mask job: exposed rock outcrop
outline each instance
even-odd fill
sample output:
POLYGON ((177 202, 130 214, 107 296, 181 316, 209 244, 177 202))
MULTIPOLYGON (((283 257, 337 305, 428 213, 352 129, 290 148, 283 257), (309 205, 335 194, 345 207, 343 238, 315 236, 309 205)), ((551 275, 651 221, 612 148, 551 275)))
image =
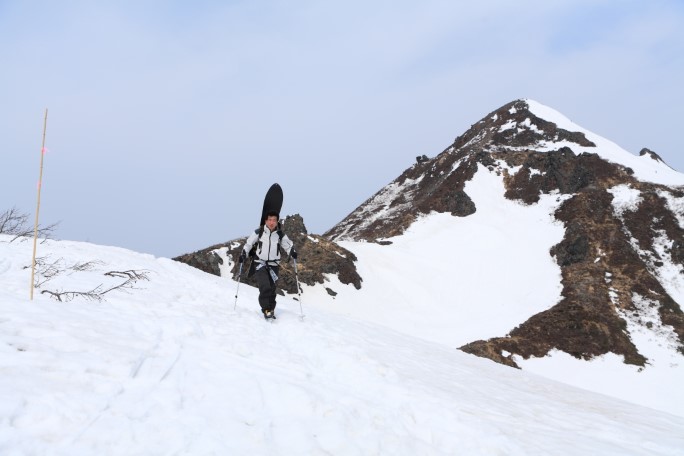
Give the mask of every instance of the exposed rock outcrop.
MULTIPOLYGON (((633 169, 605 158, 612 153, 600 149, 585 133, 546 108, 531 109, 532 101, 516 100, 489 114, 454 141, 452 145, 433 158, 421 159, 325 234, 331 238, 389 244, 391 237, 402 233, 419 215, 437 211, 465 217, 478 210, 464 188, 481 166, 504 175, 505 198, 535 205, 543 194, 557 194, 566 198, 554 216, 565 225, 565 237, 549 252, 561 268, 563 290, 560 302, 549 304, 549 309, 531 317, 501 337, 466 344, 462 350, 516 367, 514 357, 541 357, 556 348, 584 360, 610 352, 624 356, 625 362, 643 366, 648 360, 638 351, 627 330, 627 319, 646 325, 643 304, 657 309, 661 324, 672 328, 677 335, 679 349, 684 355, 684 318, 681 307, 667 291, 664 277, 674 266, 684 278, 684 214, 676 214, 672 201, 681 201, 683 188, 637 180, 633 169), (638 202, 624 208, 619 192, 629 192, 638 202)), ((657 154, 646 149, 640 153, 662 163, 657 154)))
MULTIPOLYGON (((357 259, 354 254, 326 238, 308 233, 301 216, 297 215, 288 216, 281 223, 283 231, 293 242, 298 253, 298 276, 300 283, 309 285, 320 284, 328 285, 327 275, 335 275, 341 283, 353 285, 356 289, 360 289, 362 280, 357 271, 354 263, 357 259)), ((224 257, 230 261, 229 267, 230 273, 234 276, 238 271, 237 259, 241 252, 247 237, 243 237, 221 244, 214 245, 196 252, 187 254, 174 258, 174 260, 183 262, 211 274, 220 275, 224 257)), ((291 294, 297 294, 296 282, 293 263, 283 254, 278 285, 280 289, 291 294)), ((241 282, 256 286, 254 279, 247 277, 247 268, 245 266, 241 282)), ((332 294, 337 292, 331 286, 327 286, 328 292, 332 294)))

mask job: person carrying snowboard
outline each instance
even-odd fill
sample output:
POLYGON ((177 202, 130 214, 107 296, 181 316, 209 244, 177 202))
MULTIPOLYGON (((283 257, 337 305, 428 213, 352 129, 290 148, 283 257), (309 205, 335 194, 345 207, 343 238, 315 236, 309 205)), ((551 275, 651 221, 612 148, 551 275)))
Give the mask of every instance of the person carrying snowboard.
POLYGON ((276 306, 276 283, 278 278, 280 259, 280 246, 291 257, 296 260, 297 256, 293 243, 281 230, 278 213, 272 211, 267 213, 261 227, 255 230, 248 238, 239 257, 239 262, 243 264, 247 256, 255 248, 254 255, 248 276, 254 274, 259 290, 259 303, 265 318, 275 319, 274 311, 276 306))

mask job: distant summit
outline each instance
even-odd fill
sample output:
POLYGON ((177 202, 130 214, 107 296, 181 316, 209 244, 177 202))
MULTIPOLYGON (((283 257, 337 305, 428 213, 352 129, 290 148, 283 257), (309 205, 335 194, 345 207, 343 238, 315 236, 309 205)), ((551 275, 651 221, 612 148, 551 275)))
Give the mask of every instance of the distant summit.
POLYGON ((463 191, 464 184, 477 172, 477 164, 493 169, 499 161, 530 170, 532 164, 524 159, 543 162, 542 168, 549 168, 550 174, 541 179, 540 168, 533 168, 536 177, 522 182, 525 171, 515 179, 517 187, 509 186, 510 196, 521 195, 522 187, 527 188, 527 195, 523 199, 529 202, 535 199, 530 182, 544 180, 536 185, 537 194, 556 190, 562 193, 571 193, 588 184, 587 179, 596 179, 595 172, 585 169, 586 159, 575 159, 592 153, 607 163, 594 166, 611 167, 614 171, 644 181, 684 187, 684 175, 671 169, 654 153, 649 151, 648 157, 656 159, 647 161, 625 151, 615 144, 575 124, 558 112, 533 100, 520 99, 507 104, 487 115, 455 140, 453 144, 433 158, 417 157, 415 164, 365 202, 325 234, 333 240, 356 240, 375 241, 401 234, 421 214, 427 214, 433 211, 450 213, 456 216, 466 216, 473 213, 476 209, 470 198, 463 191), (544 154, 533 159, 531 154, 544 154))
MULTIPOLYGON (((357 241, 389 244, 417 220, 436 211, 466 218, 479 210, 466 191, 466 185, 478 172, 495 173, 504 180, 505 198, 527 205, 535 205, 542 195, 557 195, 560 203, 553 217, 565 227, 564 239, 548 252, 562 271, 562 299, 500 337, 472 342, 461 347, 465 351, 513 366, 516 358, 542 357, 556 349, 586 360, 607 353, 622 355, 626 363, 645 366, 650 360, 638 350, 627 329, 629 325, 660 328, 664 344, 684 354, 684 317, 681 306, 684 295, 684 175, 668 167, 654 152, 646 150, 639 156, 628 153, 615 144, 575 124, 558 112, 535 101, 520 99, 507 104, 485 116, 434 158, 421 156, 396 179, 380 190, 324 235, 335 241, 357 241)), ((443 261, 435 251, 434 262, 443 261)), ((445 240, 434 239, 436 247, 445 240)))

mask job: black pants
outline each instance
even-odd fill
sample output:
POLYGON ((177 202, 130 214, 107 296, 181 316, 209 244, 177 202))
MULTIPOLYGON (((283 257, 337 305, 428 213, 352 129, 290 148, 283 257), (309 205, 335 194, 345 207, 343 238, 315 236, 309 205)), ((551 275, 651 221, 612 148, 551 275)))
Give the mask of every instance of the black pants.
POLYGON ((276 306, 276 286, 268 270, 269 268, 273 270, 276 275, 279 273, 279 266, 265 266, 256 271, 255 277, 260 293, 258 298, 262 311, 273 311, 276 306))

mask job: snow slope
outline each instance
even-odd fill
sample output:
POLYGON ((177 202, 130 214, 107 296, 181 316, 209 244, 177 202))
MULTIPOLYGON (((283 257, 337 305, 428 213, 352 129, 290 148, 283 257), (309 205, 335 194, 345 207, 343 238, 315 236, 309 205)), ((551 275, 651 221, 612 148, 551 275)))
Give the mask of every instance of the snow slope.
POLYGON ((136 283, 137 290, 111 291, 102 302, 79 299, 61 303, 40 293, 28 301, 30 242, 8 243, 9 238, 0 237, 0 455, 299 454, 510 454, 618 454, 625 455, 684 454, 684 419, 554 382, 462 353, 452 348, 305 305, 306 319, 300 322, 297 302, 280 297, 277 322, 269 324, 257 312, 256 289, 240 287, 237 311, 233 311, 236 282, 211 276, 180 263, 120 249, 66 241, 49 241, 39 246, 39 253, 64 266, 64 273, 45 283, 42 289, 86 291, 98 285, 115 286, 120 279, 103 276, 104 271, 144 270, 150 280, 136 283), (98 259, 91 270, 79 271, 65 268, 98 259))
MULTIPOLYGON (((339 243, 358 257, 357 267, 363 281, 361 290, 342 284, 332 275, 325 286, 338 293, 331 297, 322 286, 305 287, 304 298, 311 306, 377 323, 409 335, 451 347, 459 347, 472 341, 504 336, 533 315, 549 308, 561 299, 561 270, 549 253, 549 249, 563 238, 564 228, 552 214, 561 202, 562 195, 542 195, 539 203, 528 206, 505 198, 502 177, 480 165, 479 170, 464 188, 478 209, 473 215, 461 218, 435 213, 418 220, 402 235, 390 239, 391 245, 347 241, 339 243)), ((645 370, 623 363, 623 357, 608 355, 589 361, 579 361, 564 353, 555 352, 541 359, 515 360, 523 369, 566 383, 679 415, 684 416, 684 358, 669 339, 667 328, 654 319, 652 328, 633 323, 624 315, 638 350, 650 360, 645 370)), ((676 284, 684 289, 684 280, 680 276, 676 284)))
POLYGON ((363 280, 361 291, 350 285, 342 285, 330 276, 332 290, 339 293, 334 299, 319 287, 305 287, 305 293, 315 296, 312 301, 323 304, 333 311, 388 325, 398 330, 452 347, 457 347, 474 340, 500 336, 530 316, 546 309, 561 298, 561 271, 549 254, 549 249, 563 239, 563 225, 553 219, 553 213, 562 200, 559 196, 543 195, 538 205, 528 206, 504 198, 504 187, 501 177, 479 165, 479 170, 464 189, 478 208, 474 214, 461 218, 441 213, 433 213, 416 221, 403 235, 391 238, 392 245, 343 241, 338 243, 358 256, 357 268, 363 280))

